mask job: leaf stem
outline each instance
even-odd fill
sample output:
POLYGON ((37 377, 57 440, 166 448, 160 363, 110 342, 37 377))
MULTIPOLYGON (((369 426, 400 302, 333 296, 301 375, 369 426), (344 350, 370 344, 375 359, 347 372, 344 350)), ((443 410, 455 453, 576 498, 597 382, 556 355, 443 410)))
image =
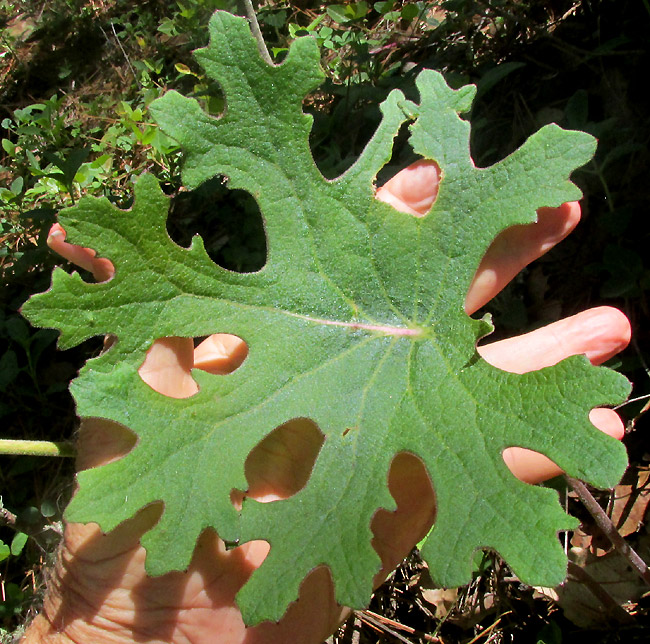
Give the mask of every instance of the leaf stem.
POLYGON ((76 451, 72 443, 64 441, 50 441, 22 440, 0 439, 0 454, 13 455, 47 456, 60 457, 72 457, 76 456, 76 451))
POLYGON ((274 65, 273 61, 269 53, 258 23, 253 5, 251 0, 238 0, 238 3, 245 14, 249 22, 252 33, 256 40, 259 51, 263 59, 270 65, 274 65))
POLYGON ((622 556, 626 558, 634 570, 645 583, 650 587, 650 570, 644 561, 619 533, 611 520, 589 491, 584 483, 566 475, 567 482, 591 515, 600 529, 622 556))
POLYGON ((617 603, 605 589, 602 584, 593 579, 583 568, 573 562, 568 561, 568 573, 585 586, 593 594, 606 610, 610 617, 623 624, 631 624, 635 623, 634 618, 617 603))

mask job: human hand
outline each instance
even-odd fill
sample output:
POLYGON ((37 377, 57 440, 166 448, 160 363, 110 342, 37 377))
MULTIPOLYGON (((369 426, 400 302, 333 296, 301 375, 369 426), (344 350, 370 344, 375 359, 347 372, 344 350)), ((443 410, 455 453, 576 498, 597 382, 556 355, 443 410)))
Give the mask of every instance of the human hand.
MULTIPOLYGON (((312 572, 301 588, 300 600, 291 606, 281 622, 245 629, 234 601, 237 592, 269 550, 264 542, 255 542, 227 551, 213 532, 202 534, 189 570, 149 579, 144 573, 144 555, 138 539, 159 519, 159 509, 150 506, 106 536, 94 525, 68 524, 57 570, 47 595, 44 612, 27 633, 26 642, 131 642, 136 641, 244 644, 319 643, 329 635, 340 621, 343 609, 335 603, 328 574, 323 568, 312 572)), ((627 344, 630 329, 626 317, 612 308, 590 310, 526 335, 479 347, 484 358, 498 368, 521 373, 547 366, 573 354, 586 353, 594 364, 608 359, 627 344)), ((435 512, 434 493, 421 461, 404 453, 394 459, 389 475, 389 487, 398 505, 395 512, 380 510, 373 519, 374 544, 384 565, 375 580, 378 584, 430 528, 435 512)), ((541 209, 538 224, 514 227, 498 236, 483 260, 466 298, 466 311, 471 314, 495 295, 518 271, 569 233, 579 220, 580 208, 576 202, 556 209, 541 209)), ((304 485, 320 446, 321 434, 305 421, 293 421, 273 432, 253 450, 246 463, 249 497, 267 501, 292 495, 304 485)), ((156 391, 175 397, 187 397, 197 390, 190 373, 192 367, 223 374, 239 365, 246 355, 246 345, 234 336, 220 335, 209 338, 194 350, 191 338, 166 338, 153 344, 139 374, 156 391)), ((414 216, 427 213, 437 193, 438 173, 435 164, 420 161, 378 190, 377 197, 414 216)), ((78 468, 95 467, 125 454, 133 445, 133 435, 114 423, 93 419, 84 422, 78 443, 78 468)), ((503 455, 513 474, 531 483, 558 474, 556 466, 541 455, 513 447, 503 455)), ((108 260, 95 257, 95 252, 66 244, 63 229, 54 226, 50 239, 51 248, 92 272, 99 281, 110 279, 113 269, 108 260)), ((624 426, 612 410, 594 410, 590 418, 602 431, 621 438, 624 426)))

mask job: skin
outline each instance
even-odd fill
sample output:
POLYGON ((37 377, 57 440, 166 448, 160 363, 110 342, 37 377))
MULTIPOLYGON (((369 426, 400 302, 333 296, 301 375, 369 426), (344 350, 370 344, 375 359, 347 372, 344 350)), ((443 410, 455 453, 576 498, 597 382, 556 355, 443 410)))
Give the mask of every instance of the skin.
MULTIPOLYGON (((162 508, 153 504, 106 535, 95 525, 67 524, 57 565, 48 588, 43 611, 35 620, 22 641, 30 643, 110 643, 145 642, 189 644, 217 643, 232 644, 319 644, 332 633, 347 611, 336 603, 329 574, 323 567, 313 571, 302 584, 300 596, 277 625, 266 623, 246 630, 233 598, 269 551, 266 542, 252 542, 227 552, 215 533, 207 530, 200 538, 189 570, 148 579, 144 571, 145 552, 138 543, 142 534, 157 522, 162 508)), ((628 345, 631 330, 626 316, 614 309, 600 306, 523 335, 477 348, 484 358, 498 368, 517 373, 539 369, 576 354, 586 354, 594 365, 606 360, 628 345)), ((435 517, 435 503, 430 481, 419 458, 402 453, 394 459, 388 477, 389 488, 398 505, 395 513, 380 509, 372 519, 373 543, 384 565, 374 580, 377 585, 427 532, 435 517)), ((539 223, 511 228, 497 238, 482 261, 467 296, 466 310, 470 315, 497 294, 517 272, 566 236, 580 220, 580 207, 576 202, 538 211, 539 223)), ((295 420, 275 430, 250 453, 245 466, 249 487, 245 495, 264 501, 286 498, 304 487, 324 437, 310 421, 295 420)), ((189 370, 193 367, 220 374, 234 370, 246 358, 247 346, 233 335, 212 336, 194 350, 191 338, 165 338, 154 343, 139 372, 144 381, 162 394, 180 398, 192 395, 197 388, 189 370)), ((439 170, 433 162, 419 162, 400 173, 377 191, 377 197, 411 216, 425 216, 437 194, 439 170)), ((135 441, 129 430, 104 420, 88 419, 82 425, 78 445, 78 469, 105 464, 129 452, 135 441)), ((109 280, 115 270, 109 260, 97 257, 94 251, 67 244, 64 230, 55 224, 48 241, 53 250, 93 273, 98 281, 109 280)), ((503 458, 516 477, 534 484, 561 472, 548 458, 525 449, 509 448, 503 458)), ((598 429, 620 439, 624 431, 622 422, 612 409, 595 409, 589 417, 598 429)))

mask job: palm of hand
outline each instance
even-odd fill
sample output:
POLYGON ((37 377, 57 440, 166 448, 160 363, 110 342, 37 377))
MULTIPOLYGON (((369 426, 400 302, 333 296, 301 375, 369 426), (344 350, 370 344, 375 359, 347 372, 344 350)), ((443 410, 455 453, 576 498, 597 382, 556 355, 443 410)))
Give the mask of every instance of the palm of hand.
MULTIPOLYGON (((329 636, 345 612, 336 604, 327 570, 315 569, 303 584, 299 601, 291 606, 280 623, 245 629, 234 596, 269 551, 265 542, 252 542, 228 551, 213 532, 202 534, 189 570, 149 579, 144 572, 144 551, 139 545, 140 536, 156 522, 160 509, 150 506, 106 536, 94 525, 68 524, 55 584, 46 598, 46 618, 40 617, 26 634, 64 632, 75 641, 130 642, 141 638, 157 642, 215 642, 257 644, 287 642, 317 643, 329 636)), ((599 364, 621 350, 629 341, 629 322, 615 309, 600 307, 522 336, 478 348, 484 358, 498 368, 521 373, 553 364, 570 355, 586 353, 591 361, 599 364)), ((374 581, 378 584, 427 532, 436 514, 433 491, 422 463, 413 456, 402 454, 394 459, 389 476, 389 488, 398 505, 396 512, 378 511, 373 520, 374 543, 384 565, 374 581)), ((498 237, 484 258, 467 295, 466 310, 471 314, 494 296, 521 269, 567 235, 577 223, 581 212, 577 203, 540 211, 538 224, 511 228, 498 237)), ((246 495, 264 501, 288 497, 305 485, 321 444, 321 434, 305 421, 296 420, 272 432, 250 455, 245 466, 249 485, 246 495)), ((175 397, 191 396, 197 387, 189 372, 195 367, 222 374, 237 367, 246 356, 246 344, 233 336, 213 336, 194 349, 191 338, 166 338, 154 344, 140 370, 141 377, 158 392, 175 397)), ((420 162, 402 172, 378 191, 377 197, 414 216, 424 216, 436 197, 438 176, 436 164, 420 162)), ((134 444, 131 434, 108 422, 94 419, 85 422, 79 440, 78 468, 95 466, 125 454, 134 444)), ((503 455, 514 474, 527 482, 537 482, 560 473, 556 466, 541 455, 512 447, 503 455)), ((108 260, 95 257, 94 251, 68 245, 60 228, 49 240, 52 248, 72 261, 94 272, 98 280, 110 279, 113 268, 108 260)), ((612 410, 592 410, 591 420, 601 430, 620 438, 623 432, 621 421, 612 410)))

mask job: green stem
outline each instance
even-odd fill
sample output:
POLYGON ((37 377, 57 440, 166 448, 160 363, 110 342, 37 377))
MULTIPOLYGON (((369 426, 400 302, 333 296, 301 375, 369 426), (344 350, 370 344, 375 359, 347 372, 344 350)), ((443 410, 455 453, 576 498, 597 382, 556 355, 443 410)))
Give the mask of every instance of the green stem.
POLYGON ((61 441, 42 441, 22 440, 0 439, 0 454, 13 455, 47 456, 60 457, 72 457, 76 456, 76 451, 72 443, 61 441))

